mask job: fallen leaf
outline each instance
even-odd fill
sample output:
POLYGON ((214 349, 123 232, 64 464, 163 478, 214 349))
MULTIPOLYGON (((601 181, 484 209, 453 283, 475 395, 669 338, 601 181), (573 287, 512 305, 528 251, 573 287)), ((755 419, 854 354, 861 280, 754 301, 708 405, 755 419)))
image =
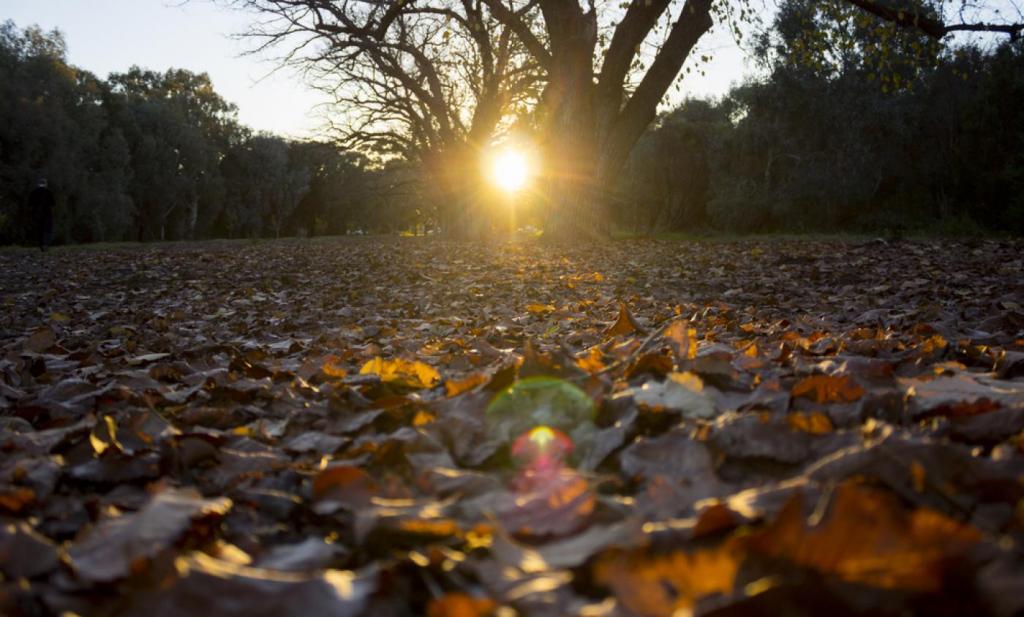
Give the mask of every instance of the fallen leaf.
POLYGON ((550 304, 527 304, 526 310, 530 313, 536 315, 545 315, 554 312, 556 309, 556 307, 550 304))
POLYGON ((879 587, 931 592, 940 589, 946 571, 956 558, 982 539, 978 530, 953 520, 933 510, 923 508, 907 511, 891 493, 862 486, 853 481, 846 481, 839 486, 823 520, 818 525, 808 525, 803 514, 802 496, 797 495, 784 507, 775 522, 750 538, 751 550, 762 555, 782 558, 805 567, 835 575, 844 580, 879 587))
POLYGON ((422 362, 404 360, 399 358, 387 360, 380 357, 376 357, 365 363, 360 370, 359 375, 378 375, 383 382, 413 389, 419 389, 430 388, 438 384, 442 380, 439 372, 431 366, 422 362))
POLYGON ((810 399, 820 404, 831 403, 846 403, 858 401, 864 394, 865 390, 850 377, 846 375, 815 375, 802 379, 793 386, 791 392, 794 397, 802 397, 810 399))
POLYGON ((28 337, 24 341, 23 345, 26 350, 36 353, 44 353, 56 344, 56 335, 53 329, 47 326, 43 326, 36 330, 28 337))
POLYGON ((744 557, 741 540, 729 539, 718 546, 690 551, 678 550, 661 555, 647 550, 622 551, 618 549, 607 551, 599 557, 594 566, 594 577, 597 582, 608 587, 625 608, 633 614, 643 617, 668 617, 688 613, 701 598, 714 594, 727 594, 732 591, 737 572, 744 557))
POLYGON ((141 510, 133 514, 125 514, 103 519, 73 544, 68 552, 72 568, 79 579, 96 583, 112 582, 124 578, 164 551, 169 550, 189 532, 203 528, 207 534, 232 506, 231 500, 226 498, 202 499, 196 491, 168 489, 152 497, 141 510))
POLYGON ((625 303, 620 303, 620 310, 617 318, 614 324, 607 328, 604 333, 606 337, 610 337, 623 336, 635 333, 642 333, 643 331, 630 312, 625 303))
POLYGON ((478 598, 462 593, 449 593, 439 598, 433 599, 427 604, 427 617, 485 617, 492 614, 497 607, 496 603, 488 598, 478 598))

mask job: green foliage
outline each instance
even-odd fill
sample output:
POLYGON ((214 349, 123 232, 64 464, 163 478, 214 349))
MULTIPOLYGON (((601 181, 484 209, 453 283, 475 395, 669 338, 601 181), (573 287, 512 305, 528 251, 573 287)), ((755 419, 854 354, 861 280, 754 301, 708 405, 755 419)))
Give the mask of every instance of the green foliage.
POLYGON ((270 135, 254 135, 236 121, 236 108, 217 94, 208 76, 174 68, 162 73, 135 68, 102 80, 67 63, 65 41, 59 32, 44 32, 35 27, 20 29, 9 21, 0 25, 0 170, 0 244, 32 242, 34 238, 32 213, 27 212, 27 196, 38 178, 46 177, 58 200, 55 222, 56 242, 98 242, 135 240, 278 236, 283 234, 344 233, 350 228, 366 227, 372 207, 365 161, 328 144, 294 142, 270 135))
POLYGON ((735 232, 768 231, 921 231, 970 233, 982 229, 1024 233, 1024 112, 1018 102, 1024 97, 1024 43, 1009 40, 987 52, 969 45, 937 53, 912 32, 901 32, 886 40, 870 18, 828 12, 838 3, 792 0, 784 3, 770 32, 761 35, 757 50, 768 76, 736 86, 723 100, 712 102, 688 101, 660 120, 635 151, 626 187, 637 203, 636 213, 649 226, 673 230, 710 228, 735 232), (873 54, 880 45, 886 49, 884 72, 873 54), (844 27, 845 47, 826 31, 844 27), (693 117, 697 109, 715 121, 702 123, 693 117), (814 39, 822 44, 811 54, 804 53, 814 39))

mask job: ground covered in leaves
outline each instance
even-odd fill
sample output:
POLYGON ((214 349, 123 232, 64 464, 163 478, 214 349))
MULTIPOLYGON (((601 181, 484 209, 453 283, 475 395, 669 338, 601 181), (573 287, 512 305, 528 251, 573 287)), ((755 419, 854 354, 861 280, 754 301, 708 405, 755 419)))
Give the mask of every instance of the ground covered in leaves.
POLYGON ((295 615, 562 616, 942 614, 1015 615, 1024 611, 1024 280, 1021 242, 752 241, 695 243, 632 241, 568 249, 522 244, 478 246, 396 238, 0 252, 0 615, 295 615))

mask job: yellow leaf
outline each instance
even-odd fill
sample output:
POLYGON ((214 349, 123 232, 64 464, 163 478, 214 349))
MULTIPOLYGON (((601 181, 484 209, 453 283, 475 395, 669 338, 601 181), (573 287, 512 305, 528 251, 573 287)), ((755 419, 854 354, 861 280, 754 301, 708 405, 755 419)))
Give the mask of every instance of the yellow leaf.
POLYGON ((439 372, 430 365, 417 361, 410 361, 398 358, 387 360, 380 357, 376 357, 364 364, 360 371, 360 375, 374 374, 379 376, 384 383, 412 388, 429 388, 435 386, 441 379, 439 372))
POLYGON ((427 425, 435 421, 436 417, 432 414, 424 410, 418 410, 413 419, 413 426, 418 427, 427 425))
POLYGON ((102 417, 102 423, 97 423, 90 434, 89 439, 91 445, 96 455, 101 455, 112 446, 118 451, 123 451, 123 448, 117 438, 117 426, 112 416, 107 415, 102 417))
POLYGON ((552 305, 548 304, 528 304, 526 308, 529 313, 537 315, 549 314, 555 311, 556 307, 552 305))
POLYGON ((684 372, 673 372, 668 375, 668 378, 696 392, 702 392, 704 387, 704 382, 698 375, 689 371, 684 372))

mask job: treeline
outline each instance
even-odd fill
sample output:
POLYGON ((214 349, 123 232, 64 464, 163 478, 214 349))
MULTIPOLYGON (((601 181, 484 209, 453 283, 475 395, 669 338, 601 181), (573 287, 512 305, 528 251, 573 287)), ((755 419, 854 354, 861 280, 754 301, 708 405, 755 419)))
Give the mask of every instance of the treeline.
POLYGON ((831 62, 807 62, 823 55, 811 37, 821 30, 806 25, 821 4, 810 0, 792 0, 784 4, 772 28, 757 44, 758 59, 768 69, 766 78, 742 84, 718 101, 689 100, 660 119, 634 152, 618 211, 620 225, 641 230, 798 231, 948 232, 975 233, 990 230, 1024 233, 1024 40, 1008 41, 986 52, 972 47, 938 50, 932 58, 924 55, 922 43, 912 38, 885 46, 871 39, 872 31, 854 31, 854 44, 835 53, 831 62), (884 50, 881 58, 867 54, 874 49, 884 50))
MULTIPOLYGON (((616 224, 624 229, 747 232, 780 231, 928 231, 1024 233, 1024 40, 1012 40, 987 49, 944 47, 907 31, 898 39, 877 40, 886 33, 821 11, 838 3, 787 0, 753 48, 764 77, 738 85, 718 100, 689 100, 661 117, 635 148, 614 199, 616 224), (826 23, 844 28, 844 38, 830 37, 826 23)), ((47 178, 57 197, 56 242, 263 237, 438 229, 444 207, 434 182, 413 162, 373 160, 327 143, 299 142, 254 132, 238 123, 235 108, 215 92, 207 76, 178 69, 159 73, 136 68, 102 79, 68 64, 62 35, 7 23, 0 26, 0 244, 30 242, 35 237, 26 198, 39 177, 47 178)), ((522 223, 541 219, 542 200, 521 199, 522 223)))
POLYGON ((299 142, 254 132, 238 123, 235 108, 215 92, 207 75, 177 69, 159 73, 137 68, 103 79, 69 64, 62 35, 32 27, 21 30, 10 20, 0 26, 0 244, 33 242, 32 213, 27 211, 27 197, 39 178, 46 178, 57 199, 55 235, 56 243, 225 237, 271 237, 279 235, 339 234, 356 230, 386 231, 412 225, 416 219, 416 195, 403 195, 396 178, 403 173, 399 165, 371 170, 363 157, 325 143, 299 142))

